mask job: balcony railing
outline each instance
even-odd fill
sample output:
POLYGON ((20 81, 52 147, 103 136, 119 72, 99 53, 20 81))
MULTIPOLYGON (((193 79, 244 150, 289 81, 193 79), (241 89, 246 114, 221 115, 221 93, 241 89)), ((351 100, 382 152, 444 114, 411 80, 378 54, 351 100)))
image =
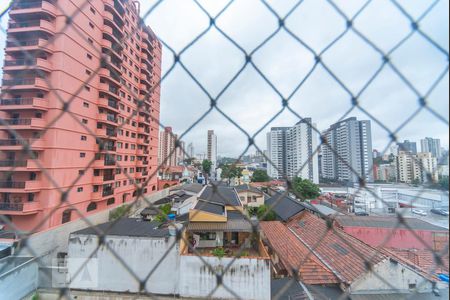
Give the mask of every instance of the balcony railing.
MULTIPOLYGON (((31 125, 32 119, 2 119, 2 122, 7 125, 31 125)), ((1 125, 1 121, 0 123, 1 125)))
POLYGON ((34 101, 34 98, 18 98, 14 99, 1 99, 0 101, 0 105, 6 105, 4 106, 11 105, 33 105, 34 101))
POLYGON ((23 203, 0 203, 0 210, 9 211, 23 211, 23 203))
POLYGON ((104 197, 109 196, 114 194, 114 190, 112 189, 106 189, 108 190, 103 190, 102 195, 104 197))
POLYGON ((114 166, 116 163, 116 161, 114 160, 104 160, 104 165, 107 166, 114 166))
POLYGON ((104 175, 103 180, 106 181, 110 181, 115 179, 115 175, 104 175))
POLYGON ((30 145, 36 140, 26 139, 0 139, 0 146, 22 146, 27 144, 30 145))
POLYGON ((25 182, 20 182, 4 181, 0 181, 0 188, 20 189, 24 189, 25 187, 25 182))
MULTIPOLYGON (((34 1, 30 2, 24 2, 14 3, 11 8, 12 9, 25 9, 34 8, 38 8, 42 7, 42 1, 34 1)), ((47 1, 45 2, 52 3, 51 1, 47 1)))
POLYGON ((27 165, 27 161, 8 160, 0 160, 0 167, 26 167, 27 165))
POLYGON ((6 67, 11 66, 33 66, 37 64, 37 59, 17 59, 15 60, 7 60, 5 61, 5 65, 6 67))
POLYGON ((11 23, 9 24, 9 28, 11 29, 22 28, 33 27, 40 26, 40 20, 32 20, 28 21, 22 22, 11 23))
POLYGON ((116 101, 110 100, 108 100, 108 106, 112 107, 113 108, 118 109, 118 105, 116 101))
POLYGON ((25 85, 34 85, 36 81, 36 79, 34 78, 29 78, 25 79, 4 79, 3 81, 3 85, 8 86, 25 85))

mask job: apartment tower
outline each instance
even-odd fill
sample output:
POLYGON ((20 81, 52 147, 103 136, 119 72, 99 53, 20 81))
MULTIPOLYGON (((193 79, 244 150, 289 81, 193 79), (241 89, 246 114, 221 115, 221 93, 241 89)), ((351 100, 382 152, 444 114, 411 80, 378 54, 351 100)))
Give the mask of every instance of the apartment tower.
POLYGON ((213 173, 217 167, 217 137, 214 132, 214 130, 208 130, 207 137, 207 159, 212 162, 212 167, 211 169, 213 173))
POLYGON ((139 15, 139 6, 137 2, 122 0, 63 1, 59 0, 26 1, 17 0, 10 10, 0 108, 0 214, 6 216, 20 230, 44 230, 79 218, 79 214, 88 215, 134 200, 139 187, 145 194, 156 190, 156 175, 158 148, 158 131, 160 102, 161 45, 149 27, 145 26, 139 15), (65 201, 61 201, 61 192, 65 192, 65 201))
POLYGON ((373 154, 371 132, 371 125, 370 121, 358 121, 354 116, 331 125, 329 129, 322 134, 327 140, 327 144, 322 144, 322 160, 321 164, 322 172, 322 176, 327 179, 335 180, 344 182, 357 183, 361 177, 368 182, 373 182, 373 176, 372 168, 373 164, 373 154))
POLYGON ((160 132, 159 148, 158 163, 161 166, 177 166, 177 155, 178 151, 176 149, 176 140, 178 139, 177 135, 173 133, 172 127, 165 127, 163 131, 160 132))
POLYGON ((421 152, 427 152, 431 153, 433 157, 437 158, 439 160, 441 157, 442 156, 440 143, 440 139, 436 139, 428 137, 425 137, 427 138, 421 140, 421 152))
POLYGON ((277 179, 281 179, 285 176, 290 179, 297 177, 310 180, 312 182, 319 183, 319 167, 317 145, 317 141, 318 137, 317 132, 313 129, 315 125, 312 122, 311 118, 305 118, 292 127, 273 127, 267 136, 268 148, 268 156, 271 162, 268 162, 268 175, 273 178, 277 179))

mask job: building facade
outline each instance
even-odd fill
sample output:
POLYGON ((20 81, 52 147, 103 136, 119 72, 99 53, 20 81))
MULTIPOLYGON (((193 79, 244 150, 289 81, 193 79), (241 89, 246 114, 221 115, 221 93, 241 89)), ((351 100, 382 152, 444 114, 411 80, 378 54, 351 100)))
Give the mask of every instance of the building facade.
POLYGON ((172 128, 170 127, 165 127, 163 131, 160 132, 159 148, 158 161, 159 166, 177 166, 177 156, 178 152, 176 146, 177 135, 173 133, 172 128))
POLYGON ((431 153, 423 153, 421 152, 416 155, 414 155, 409 152, 403 152, 401 151, 397 157, 397 177, 400 182, 409 183, 418 183, 437 182, 439 179, 439 173, 438 169, 437 160, 431 153))
POLYGON ((5 61, 0 108, 1 113, 0 132, 0 214, 5 215, 21 230, 42 230, 68 222, 78 217, 74 209, 87 214, 133 200, 138 185, 142 185, 146 194, 156 190, 156 177, 148 178, 157 168, 160 93, 158 84, 161 72, 161 45, 150 28, 145 26, 139 16, 139 8, 135 2, 120 0, 92 0, 87 6, 81 1, 65 1, 63 5, 55 5, 55 1, 15 1, 9 13, 10 17, 5 52, 5 61), (61 203, 61 191, 67 191, 67 201, 61 203), (68 24, 66 16, 72 16, 68 24), (24 146, 31 151, 22 151, 24 146))
POLYGON ((412 142, 408 140, 406 140, 402 143, 397 143, 399 151, 409 152, 413 154, 417 154, 417 146, 416 142, 412 142))
POLYGON ((426 137, 426 138, 421 140, 421 152, 428 152, 432 154, 432 156, 438 158, 436 159, 440 159, 442 154, 441 153, 441 148, 440 139, 435 139, 430 137, 426 137))
POLYGON ((286 176, 290 179, 297 177, 310 180, 315 183, 319 183, 319 154, 317 150, 317 134, 314 130, 311 118, 306 118, 291 127, 273 127, 267 135, 267 155, 269 160, 267 164, 268 175, 275 179, 281 179, 286 176))
POLYGON ((207 137, 207 160, 208 160, 212 162, 212 167, 211 169, 214 173, 215 168, 217 168, 217 145, 218 147, 217 135, 215 135, 214 130, 208 130, 207 137))
POLYGON ((345 182, 350 182, 357 183, 361 177, 368 182, 373 182, 373 176, 372 168, 373 162, 373 156, 371 130, 371 121, 359 121, 354 117, 352 117, 332 125, 323 134, 327 141, 327 143, 322 144, 322 174, 324 178, 334 180, 345 182))

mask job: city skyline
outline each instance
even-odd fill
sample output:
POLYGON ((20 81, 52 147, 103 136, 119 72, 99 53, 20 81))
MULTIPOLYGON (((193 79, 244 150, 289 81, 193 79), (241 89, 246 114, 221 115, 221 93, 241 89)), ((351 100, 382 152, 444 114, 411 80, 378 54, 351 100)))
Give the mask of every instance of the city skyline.
MULTIPOLYGON (((252 68, 247 68, 238 79, 220 99, 219 104, 222 110, 252 135, 281 108, 281 99, 252 68)), ((243 64, 244 56, 216 31, 212 30, 182 56, 183 61, 192 72, 214 97, 232 77, 243 64)), ((181 135, 209 108, 210 100, 183 70, 178 65, 162 83, 163 92, 161 96, 161 125, 170 126, 181 135), (183 113, 190 110, 189 116, 183 113)), ((255 54, 255 62, 286 98, 313 64, 313 57, 282 30, 275 38, 261 49, 261 55, 255 54), (283 44, 285 48, 279 49, 278 44, 283 44), (260 59, 262 55, 269 64, 260 59)), ((293 110, 314 119, 320 132, 339 120, 351 106, 351 98, 319 66, 302 89, 302 93, 296 94, 291 101, 293 110)), ((387 67, 360 99, 361 106, 393 131, 419 107, 419 100, 387 67)), ((209 24, 208 18, 190 1, 164 1, 146 20, 160 37, 176 51, 180 50, 209 24), (181 34, 172 35, 173 30, 179 30, 181 34)), ((340 43, 323 58, 353 92, 357 92, 376 69, 381 58, 350 32, 344 37, 345 43, 340 43), (360 74, 349 72, 335 65, 342 61, 350 68, 359 68, 360 74)), ((237 1, 228 10, 235 11, 251 8, 252 16, 225 14, 218 19, 217 24, 250 51, 276 28, 276 20, 259 1, 237 1)), ((401 47, 393 57, 398 68, 402 71, 423 94, 440 71, 438 67, 445 58, 428 46, 420 37, 415 36, 408 43, 408 47, 401 47), (417 62, 423 71, 419 74, 408 72, 409 58, 417 56, 417 51, 423 52, 423 60, 417 62)), ((301 8, 286 23, 294 29, 301 25, 311 28, 310 32, 293 30, 316 49, 321 50, 338 32, 345 30, 345 21, 323 4, 305 3, 311 15, 304 15, 301 8), (324 28, 336 28, 336 32, 326 32, 319 37, 313 36, 318 24, 314 17, 322 13, 325 21, 324 28)), ((402 21, 392 4, 376 2, 370 5, 364 14, 358 18, 356 24, 384 50, 390 49, 393 43, 409 31, 409 25, 402 21), (382 37, 373 30, 373 22, 378 22, 381 15, 383 19, 382 26, 392 27, 392 36, 382 37)), ((203 132, 210 128, 223 140, 218 154, 222 156, 239 156, 248 144, 248 138, 215 110, 182 138, 187 144, 194 141, 197 149, 207 149, 203 132)), ((422 111, 416 118, 397 134, 398 140, 410 139, 417 141, 433 132, 434 137, 440 139, 443 146, 448 148, 448 127, 427 111, 422 111)), ((448 18, 448 3, 441 1, 421 23, 421 28, 436 33, 434 37, 440 45, 448 45, 448 30, 443 25, 448 18)), ((448 76, 429 97, 428 101, 433 109, 444 116, 448 114, 448 76)), ((373 148, 382 151, 388 146, 389 134, 376 122, 356 108, 350 115, 362 119, 371 119, 373 124, 373 148)), ((271 127, 286 126, 297 123, 299 119, 290 112, 285 111, 259 134, 255 141, 260 149, 265 149, 265 134, 271 127)), ((338 1, 338 5, 351 17, 363 4, 357 1, 351 3, 338 1)), ((225 5, 225 1, 200 1, 213 16, 225 5)), ((284 15, 296 2, 291 0, 273 4, 277 12, 284 15)), ((163 73, 168 71, 173 61, 173 54, 164 46, 163 73)), ((414 16, 424 9, 425 4, 415 3, 404 3, 407 10, 414 16)), ((141 2, 141 11, 145 12, 156 0, 141 2)), ((3 33, 0 37, 0 46, 4 45, 5 37, 3 33)), ((7 17, 2 17, 2 24, 5 29, 7 17)), ((6 7, 6 3, 1 3, 0 10, 6 7)))

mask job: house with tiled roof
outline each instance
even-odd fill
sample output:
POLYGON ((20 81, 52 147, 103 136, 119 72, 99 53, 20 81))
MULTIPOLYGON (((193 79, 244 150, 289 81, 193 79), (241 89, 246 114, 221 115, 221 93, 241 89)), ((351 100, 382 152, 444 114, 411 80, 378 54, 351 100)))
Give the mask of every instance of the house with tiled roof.
POLYGON ((290 276, 297 277, 306 284, 316 285, 339 286, 342 290, 351 294, 368 293, 409 293, 413 291, 424 292, 430 292, 434 285, 433 279, 423 270, 419 268, 415 268, 394 256, 384 251, 380 251, 349 235, 339 228, 332 227, 333 222, 329 222, 306 210, 300 213, 285 223, 279 221, 269 222, 261 222, 261 236, 269 251, 274 267, 274 271, 277 276, 290 276))
POLYGON ((235 188, 242 203, 244 207, 258 207, 265 204, 264 203, 266 198, 266 195, 260 190, 248 184, 242 184, 244 185, 235 186, 235 188))

